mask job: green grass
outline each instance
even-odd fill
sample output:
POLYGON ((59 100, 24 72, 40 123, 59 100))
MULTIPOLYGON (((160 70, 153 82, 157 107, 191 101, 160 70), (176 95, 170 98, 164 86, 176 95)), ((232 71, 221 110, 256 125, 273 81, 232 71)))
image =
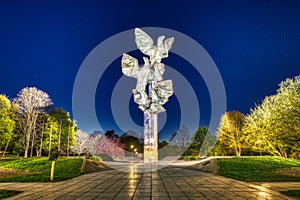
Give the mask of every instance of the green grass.
POLYGON ((0 199, 10 197, 17 194, 21 193, 21 191, 7 190, 0 190, 0 199))
POLYGON ((295 197, 300 197, 300 190, 290 190, 286 191, 282 191, 281 193, 283 193, 283 194, 295 197))
MULTIPOLYGON (((0 162, 0 168, 16 169, 19 170, 30 172, 30 174, 26 174, 19 176, 14 177, 0 178, 0 182, 45 182, 50 181, 51 160, 50 162, 47 158, 22 158, 3 162, 0 162)), ((54 181, 61 181, 81 175, 81 168, 83 160, 80 158, 59 158, 56 162, 55 166, 54 181)))
POLYGON ((186 161, 197 160, 199 160, 198 156, 181 156, 180 159, 182 159, 186 161))
POLYGON ((300 167, 300 160, 280 158, 281 157, 264 156, 262 157, 238 157, 218 159, 218 163, 220 167, 220 174, 227 177, 239 180, 251 182, 262 182, 267 181, 265 182, 280 181, 300 181, 300 177, 296 177, 287 175, 279 174, 274 173, 275 170, 280 169, 289 169, 295 167, 300 167))

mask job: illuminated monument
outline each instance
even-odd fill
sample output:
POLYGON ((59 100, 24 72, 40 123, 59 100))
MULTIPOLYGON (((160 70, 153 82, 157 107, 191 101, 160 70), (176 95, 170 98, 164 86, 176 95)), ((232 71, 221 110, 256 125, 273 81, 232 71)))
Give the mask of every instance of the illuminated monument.
POLYGON ((135 41, 138 49, 150 58, 143 56, 144 64, 140 67, 137 59, 127 54, 123 54, 122 61, 121 60, 122 72, 127 76, 136 78, 137 80, 136 88, 132 90, 134 97, 134 101, 138 104, 140 109, 144 112, 144 162, 154 162, 158 160, 158 125, 157 114, 166 111, 162 105, 166 103, 173 92, 172 80, 163 80, 163 76, 165 69, 164 64, 160 62, 162 58, 168 57, 168 52, 172 46, 174 39, 173 37, 165 40, 165 36, 158 37, 156 46, 151 37, 139 28, 135 28, 135 41))

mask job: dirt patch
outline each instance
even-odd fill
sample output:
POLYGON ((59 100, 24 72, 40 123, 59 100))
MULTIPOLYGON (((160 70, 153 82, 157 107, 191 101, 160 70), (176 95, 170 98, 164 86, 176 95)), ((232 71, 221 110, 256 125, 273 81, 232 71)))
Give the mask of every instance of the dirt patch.
POLYGON ((300 177, 300 168, 293 168, 291 169, 286 169, 276 170, 275 173, 280 174, 288 175, 293 176, 300 177))
POLYGON ((13 177, 20 176, 25 174, 29 174, 32 172, 26 171, 24 171, 12 169, 0 168, 0 178, 4 178, 13 177))

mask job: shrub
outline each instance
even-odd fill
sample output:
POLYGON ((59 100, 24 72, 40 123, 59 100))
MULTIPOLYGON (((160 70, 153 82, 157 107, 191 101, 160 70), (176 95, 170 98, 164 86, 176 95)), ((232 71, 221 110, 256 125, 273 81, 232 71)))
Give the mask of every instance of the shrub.
POLYGON ((99 161, 103 161, 102 157, 95 155, 91 155, 89 158, 89 159, 99 162, 99 161))
POLYGON ((199 156, 183 156, 183 159, 187 161, 196 160, 200 159, 197 157, 199 156))
POLYGON ((293 152, 291 156, 291 158, 296 159, 300 159, 300 152, 293 152))

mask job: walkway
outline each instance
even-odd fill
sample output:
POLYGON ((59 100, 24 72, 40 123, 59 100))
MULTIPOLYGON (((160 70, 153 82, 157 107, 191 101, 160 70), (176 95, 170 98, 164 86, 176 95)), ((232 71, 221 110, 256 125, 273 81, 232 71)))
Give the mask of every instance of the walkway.
POLYGON ((82 200, 97 199, 101 200, 112 199, 118 199, 123 200, 130 199, 137 200, 150 199, 154 200, 177 199, 183 200, 186 199, 195 199, 199 200, 206 199, 233 199, 237 200, 242 199, 293 199, 285 196, 274 190, 269 189, 266 187, 225 178, 217 175, 179 167, 167 167, 156 171, 144 173, 136 173, 137 168, 135 165, 130 172, 123 172, 116 170, 108 170, 87 174, 67 181, 54 183, 0 183, 0 189, 8 189, 24 191, 18 195, 8 199, 32 200, 35 199, 43 199, 47 200, 56 199, 66 200, 71 199, 82 200))
POLYGON ((300 182, 262 182, 260 183, 253 183, 257 185, 258 185, 274 190, 279 191, 296 190, 300 190, 300 182))

